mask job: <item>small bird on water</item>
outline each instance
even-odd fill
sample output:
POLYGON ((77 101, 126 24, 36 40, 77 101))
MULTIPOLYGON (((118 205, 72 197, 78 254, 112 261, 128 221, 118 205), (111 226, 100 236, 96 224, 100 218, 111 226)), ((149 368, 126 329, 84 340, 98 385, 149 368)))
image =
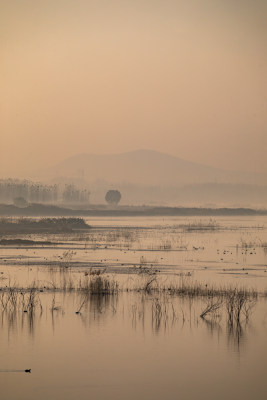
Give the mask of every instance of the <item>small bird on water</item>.
POLYGON ((27 373, 31 373, 31 369, 25 369, 26 374, 27 373))

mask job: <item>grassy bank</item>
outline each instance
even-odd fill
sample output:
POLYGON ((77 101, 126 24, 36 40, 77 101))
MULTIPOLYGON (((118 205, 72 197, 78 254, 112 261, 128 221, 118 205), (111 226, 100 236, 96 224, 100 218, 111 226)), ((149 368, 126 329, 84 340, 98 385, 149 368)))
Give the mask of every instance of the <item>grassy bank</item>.
POLYGON ((13 234, 28 233, 32 234, 39 233, 59 233, 72 232, 76 230, 84 230, 90 228, 83 219, 79 218, 42 218, 37 220, 28 218, 13 219, 11 218, 2 218, 0 221, 0 234, 4 235, 7 234, 13 234))

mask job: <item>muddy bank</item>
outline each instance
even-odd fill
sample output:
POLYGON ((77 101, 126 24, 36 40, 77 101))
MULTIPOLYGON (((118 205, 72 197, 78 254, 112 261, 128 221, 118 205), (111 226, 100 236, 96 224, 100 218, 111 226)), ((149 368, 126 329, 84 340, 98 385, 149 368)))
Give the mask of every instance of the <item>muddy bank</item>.
POLYGON ((44 218, 37 220, 27 218, 15 219, 5 218, 0 219, 0 234, 4 235, 7 234, 12 234, 29 233, 33 234, 42 233, 65 233, 72 232, 78 230, 86 230, 90 229, 90 226, 86 224, 84 220, 80 218, 44 218))
POLYGON ((23 246, 42 245, 53 245, 58 244, 60 243, 55 243, 48 241, 38 241, 23 239, 1 239, 0 241, 0 245, 5 246, 16 245, 23 246))

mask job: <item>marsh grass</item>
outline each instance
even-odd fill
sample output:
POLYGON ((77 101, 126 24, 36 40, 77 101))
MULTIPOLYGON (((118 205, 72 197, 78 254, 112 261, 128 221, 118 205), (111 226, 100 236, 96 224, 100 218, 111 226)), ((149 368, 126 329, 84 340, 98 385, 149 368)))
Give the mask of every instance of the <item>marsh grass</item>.
MULTIPOLYGON (((158 330, 162 323, 164 325, 179 318, 185 322, 186 316, 184 311, 178 311, 174 306, 177 298, 186 299, 190 304, 188 311, 191 319, 191 306, 194 300, 204 301, 204 306, 198 315, 201 319, 210 319, 215 320, 221 314, 226 316, 228 325, 237 325, 244 321, 248 321, 252 313, 258 297, 258 293, 252 290, 246 290, 241 288, 225 287, 218 287, 200 283, 194 280, 189 276, 179 276, 176 281, 172 280, 170 284, 160 276, 156 275, 144 274, 140 276, 136 275, 136 286, 131 288, 127 287, 121 288, 113 276, 108 275, 102 269, 91 269, 85 274, 74 284, 72 280, 72 276, 68 271, 63 274, 63 278, 58 286, 54 283, 53 285, 40 286, 40 282, 36 281, 31 284, 28 288, 22 289, 15 284, 11 285, 0 290, 0 306, 3 312, 8 311, 12 312, 15 311, 27 312, 33 314, 39 308, 42 312, 42 307, 40 299, 40 293, 45 291, 50 293, 63 292, 74 292, 81 295, 80 299, 76 312, 78 314, 94 299, 101 303, 103 298, 114 298, 121 292, 134 292, 139 293, 145 298, 149 298, 152 302, 151 313, 151 317, 155 330, 158 330)), ((61 309, 56 303, 54 295, 50 309, 52 313, 61 309)))
POLYGON ((42 312, 42 306, 39 295, 39 291, 36 287, 36 285, 34 282, 29 288, 25 289, 21 289, 15 286, 10 287, 6 288, 0 292, 0 301, 3 311, 7 311, 7 310, 11 311, 20 310, 26 312, 33 313, 38 307, 42 312))
MULTIPOLYGON (((260 238, 257 238, 257 240, 252 241, 247 241, 243 238, 241 238, 240 241, 240 247, 245 250, 248 249, 263 248, 267 248, 267 242, 262 241, 260 238)), ((238 244, 237 247, 239 246, 238 244)))
MULTIPOLYGON (((226 311, 227 318, 229 324, 236 324, 240 323, 242 319, 248 321, 258 298, 258 293, 253 290, 247 290, 242 288, 228 287, 218 287, 205 284, 205 285, 191 279, 191 277, 187 277, 181 276, 177 283, 167 284, 159 280, 157 276, 147 276, 142 286, 137 290, 152 295, 157 296, 163 294, 168 295, 170 298, 175 297, 186 298, 190 300, 197 299, 203 299, 206 303, 205 308, 201 311, 200 316, 203 319, 208 317, 217 318, 223 310, 226 311)), ((159 309, 163 310, 157 300, 154 306, 156 311, 158 311, 154 314, 160 316, 159 309)))
POLYGON ((187 224, 183 224, 178 226, 183 229, 184 233, 185 232, 199 231, 197 232, 206 231, 215 231, 221 229, 221 227, 216 221, 216 220, 211 219, 207 222, 201 221, 197 221, 187 224))
POLYGON ((159 250, 166 251, 171 250, 173 246, 172 247, 172 242, 170 240, 166 240, 162 242, 158 247, 159 250))
POLYGON ((136 229, 122 228, 117 228, 119 229, 114 229, 106 231, 96 231, 90 232, 90 235, 84 236, 83 241, 84 239, 84 248, 91 248, 95 250, 98 249, 116 248, 123 249, 130 249, 133 245, 138 239, 138 232, 136 229))
POLYGON ((157 290, 162 291, 168 291, 170 295, 175 295, 183 297, 191 297, 193 298, 202 297, 206 298, 221 297, 223 298, 228 296, 233 293, 244 293, 247 297, 252 298, 257 298, 258 294, 255 290, 241 289, 230 286, 217 286, 209 284, 204 284, 199 282, 192 279, 191 274, 187 275, 181 275, 178 280, 166 285, 164 282, 158 286, 157 290))
MULTIPOLYGON (((146 284, 142 290, 133 290, 133 294, 124 292, 119 296, 120 291, 117 283, 113 277, 100 272, 96 268, 91 275, 84 276, 71 294, 72 304, 76 303, 73 313, 80 314, 83 322, 104 318, 104 315, 113 315, 120 311, 126 318, 127 304, 134 329, 139 326, 144 329, 150 326, 154 334, 170 329, 177 324, 193 324, 197 325, 202 323, 210 329, 223 329, 235 345, 239 345, 243 332, 256 304, 257 296, 253 291, 229 288, 225 289, 221 288, 209 288, 210 296, 204 295, 202 291, 196 290, 197 283, 186 279, 183 283, 183 294, 176 295, 167 291, 155 276, 145 276, 146 284), (190 285, 193 285, 193 297, 190 285), (119 299, 122 304, 118 307, 119 299), (133 298, 135 303, 131 304, 133 298)), ((23 290, 15 286, 10 287, 0 291, 0 308, 2 317, 9 320, 10 326, 18 321, 26 312, 24 320, 28 320, 31 328, 37 323, 39 314, 38 309, 42 315, 42 306, 40 300, 40 292, 37 288, 38 284, 34 282, 32 286, 23 290)), ((64 291, 58 289, 54 291, 48 290, 48 296, 44 303, 49 311, 54 323, 58 317, 64 314, 60 299, 65 299, 64 291)))
POLYGON ((136 240, 137 238, 136 231, 132 229, 133 230, 127 229, 116 229, 116 230, 109 232, 106 234, 105 239, 106 242, 116 242, 127 243, 127 244, 136 240))

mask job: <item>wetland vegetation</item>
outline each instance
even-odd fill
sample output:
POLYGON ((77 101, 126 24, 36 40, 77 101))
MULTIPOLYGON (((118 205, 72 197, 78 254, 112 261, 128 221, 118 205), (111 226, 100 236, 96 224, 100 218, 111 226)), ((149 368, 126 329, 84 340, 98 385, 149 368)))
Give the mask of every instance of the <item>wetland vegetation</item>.
POLYGON ((42 218, 38 219, 22 218, 17 219, 15 218, 0 218, 0 234, 4 235, 11 234, 18 234, 25 233, 23 234, 49 233, 72 232, 75 230, 88 229, 90 228, 85 222, 82 218, 42 218))
MULTIPOLYGON (((207 388, 215 365, 222 377, 230 371, 233 378, 243 382, 238 389, 227 380, 221 399, 234 395, 248 400, 255 389, 245 377, 247 373, 260 375, 266 365, 263 357, 255 363, 254 354, 265 354, 267 280, 266 219, 260 217, 210 218, 157 218, 146 219, 130 218, 78 220, 72 218, 72 230, 20 230, 15 234, 10 231, 2 234, 0 240, 0 324, 2 332, 2 358, 0 372, 1 387, 9 387, 10 400, 18 397, 17 388, 10 389, 9 372, 31 370, 27 377, 34 380, 36 389, 32 390, 27 382, 25 393, 36 394, 46 381, 46 392, 38 398, 44 399, 56 393, 57 398, 72 399, 77 390, 77 384, 82 388, 80 398, 120 398, 124 395, 134 399, 142 392, 149 398, 158 399, 163 396, 163 387, 167 384, 173 388, 165 397, 171 399, 180 390, 187 397, 189 388, 182 390, 177 379, 177 372, 185 382, 189 377, 197 381, 202 370, 201 378, 207 388), (232 364, 241 357, 245 360, 240 370, 232 364), (66 376, 70 384, 65 390, 66 376), (134 389, 130 382, 135 375, 134 389), (85 386, 89 378, 90 386, 85 386), (125 389, 121 383, 123 377, 125 389)), ((65 219, 61 218, 55 223, 52 219, 39 219, 42 225, 65 225, 65 219)), ((36 220, 24 218, 23 226, 35 226, 36 220)), ((265 379, 257 379, 262 392, 266 389, 265 379)), ((188 398, 194 398, 197 394, 193 389, 188 398)), ((204 398, 212 399, 214 395, 210 394, 204 398)), ((19 224, 13 220, 5 223, 19 224)))

